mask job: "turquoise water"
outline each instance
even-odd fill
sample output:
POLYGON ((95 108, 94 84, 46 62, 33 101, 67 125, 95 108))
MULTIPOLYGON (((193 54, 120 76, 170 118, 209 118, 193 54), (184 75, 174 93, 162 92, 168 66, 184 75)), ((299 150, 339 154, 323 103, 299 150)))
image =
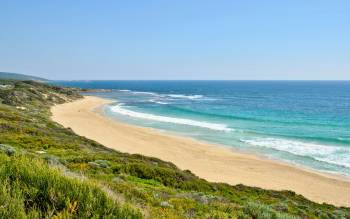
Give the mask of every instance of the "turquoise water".
POLYGON ((268 157, 323 171, 332 172, 350 176, 350 81, 328 81, 323 82, 317 81, 173 81, 74 81, 72 82, 56 82, 61 85, 76 86, 86 88, 95 88, 116 89, 111 93, 99 93, 93 94, 117 100, 117 102, 105 108, 107 115, 129 123, 174 132, 201 140, 223 144, 233 148, 262 155, 268 157))

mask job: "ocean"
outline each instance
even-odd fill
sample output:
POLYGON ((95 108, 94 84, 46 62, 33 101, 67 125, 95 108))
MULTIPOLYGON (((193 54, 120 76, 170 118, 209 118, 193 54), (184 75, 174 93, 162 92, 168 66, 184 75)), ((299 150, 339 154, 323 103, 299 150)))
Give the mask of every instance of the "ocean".
POLYGON ((114 89, 114 92, 98 93, 92 95, 113 99, 116 101, 104 109, 107 116, 131 124, 153 128, 194 138, 203 141, 225 145, 244 152, 257 154, 271 159, 283 161, 307 168, 350 176, 350 81, 56 81, 55 84, 74 87, 100 89, 114 89))

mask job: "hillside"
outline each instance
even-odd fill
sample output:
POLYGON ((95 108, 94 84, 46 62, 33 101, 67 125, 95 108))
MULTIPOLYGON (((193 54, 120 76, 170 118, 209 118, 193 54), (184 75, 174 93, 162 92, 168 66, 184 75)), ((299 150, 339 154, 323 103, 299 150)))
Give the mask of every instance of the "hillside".
POLYGON ((0 79, 7 80, 26 80, 39 81, 44 82, 49 80, 42 78, 34 76, 27 75, 23 74, 15 73, 4 72, 0 72, 0 79))
POLYGON ((0 99, 0 218, 259 218, 350 218, 350 208, 337 208, 331 205, 314 203, 290 191, 273 191, 239 185, 233 186, 220 183, 211 183, 197 177, 189 171, 182 171, 173 164, 154 158, 117 152, 107 148, 93 141, 80 136, 50 120, 49 106, 81 98, 78 89, 56 87, 31 81, 12 81, 0 80, 0 99))

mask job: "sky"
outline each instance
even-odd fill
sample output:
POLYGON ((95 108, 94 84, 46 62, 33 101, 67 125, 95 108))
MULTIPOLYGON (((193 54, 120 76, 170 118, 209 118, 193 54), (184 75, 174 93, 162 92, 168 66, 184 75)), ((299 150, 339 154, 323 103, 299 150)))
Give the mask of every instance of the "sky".
POLYGON ((101 1, 79 0, 41 1, 0 0, 0 71, 30 74, 56 80, 91 80, 95 79, 106 80, 130 79, 135 80, 213 80, 350 80, 350 1, 346 0, 217 0, 178 0, 174 1, 160 0, 107 0, 101 1))

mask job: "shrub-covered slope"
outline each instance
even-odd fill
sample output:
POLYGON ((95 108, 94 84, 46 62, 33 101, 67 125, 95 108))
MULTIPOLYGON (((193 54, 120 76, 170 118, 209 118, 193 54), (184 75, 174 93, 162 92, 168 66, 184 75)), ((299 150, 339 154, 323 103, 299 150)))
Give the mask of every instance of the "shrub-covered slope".
POLYGON ((85 180, 81 180, 77 177, 64 176, 58 168, 49 168, 48 165, 41 160, 24 156, 17 156, 7 157, 0 153, 0 181, 2 182, 0 186, 0 204, 3 208, 0 211, 0 218, 68 218, 72 217, 81 218, 141 218, 141 214, 137 211, 126 206, 122 206, 111 198, 99 187, 95 183, 85 180))
POLYGON ((182 171, 172 164, 155 158, 126 154, 111 150, 93 141, 77 135, 49 119, 49 109, 50 105, 76 99, 81 97, 76 89, 54 87, 40 83, 25 81, 0 81, 0 145, 0 203, 0 218, 102 218, 245 218, 350 218, 350 208, 338 208, 331 205, 314 203, 290 191, 273 191, 239 185, 235 186, 219 183, 211 183, 197 177, 189 171, 182 171))
POLYGON ((0 79, 11 80, 25 80, 42 81, 40 82, 48 81, 48 80, 43 78, 29 75, 21 74, 17 73, 1 72, 0 73, 0 79))

